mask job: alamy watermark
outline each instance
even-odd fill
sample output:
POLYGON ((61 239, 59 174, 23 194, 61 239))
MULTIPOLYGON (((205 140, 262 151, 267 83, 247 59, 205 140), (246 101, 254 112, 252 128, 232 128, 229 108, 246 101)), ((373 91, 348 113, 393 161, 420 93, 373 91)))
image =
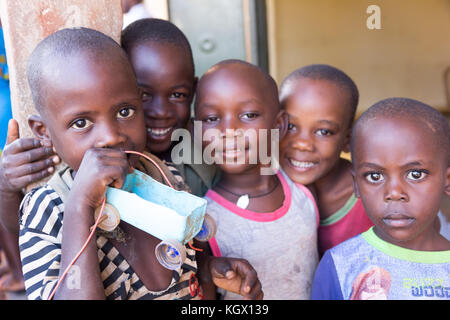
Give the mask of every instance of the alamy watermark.
POLYGON ((381 28, 381 10, 379 6, 377 5, 369 5, 366 10, 366 13, 371 15, 367 18, 366 23, 366 25, 369 30, 380 30, 381 28))
POLYGON ((217 129, 207 129, 203 132, 202 121, 194 121, 193 130, 193 138, 190 131, 186 129, 175 129, 171 136, 172 141, 182 141, 173 147, 171 154, 172 162, 176 164, 225 164, 231 165, 238 164, 261 164, 261 175, 271 175, 276 173, 279 168, 279 129, 249 129, 245 130, 239 129, 226 129, 225 133, 217 129))

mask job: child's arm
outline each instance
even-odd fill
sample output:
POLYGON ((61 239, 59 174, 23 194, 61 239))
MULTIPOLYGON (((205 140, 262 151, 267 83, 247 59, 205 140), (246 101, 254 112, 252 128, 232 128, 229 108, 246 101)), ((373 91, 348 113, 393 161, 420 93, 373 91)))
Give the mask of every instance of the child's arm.
POLYGON ((8 124, 7 141, 0 160, 0 221, 8 231, 14 234, 18 234, 19 230, 18 217, 18 212, 21 201, 23 197, 21 190, 31 183, 38 181, 47 176, 54 171, 53 165, 59 162, 59 158, 54 155, 53 148, 43 147, 38 139, 32 138, 24 138, 20 139, 18 125, 16 120, 12 119, 8 124))
MULTIPOLYGON (((94 223, 94 213, 96 208, 100 206, 105 195, 106 188, 110 186, 121 189, 129 169, 128 159, 125 153, 114 149, 98 148, 88 149, 85 154, 66 202, 64 216, 64 226, 62 234, 62 242, 60 276, 79 251, 88 237, 91 227, 94 223)), ((81 276, 79 288, 66 288, 64 280, 55 295, 55 299, 105 299, 105 294, 101 277, 96 242, 94 238, 88 245, 74 265, 79 271, 81 276)))
POLYGON ((334 262, 332 256, 329 251, 326 251, 317 268, 315 274, 313 282, 311 296, 311 300, 343 300, 342 292, 334 262))

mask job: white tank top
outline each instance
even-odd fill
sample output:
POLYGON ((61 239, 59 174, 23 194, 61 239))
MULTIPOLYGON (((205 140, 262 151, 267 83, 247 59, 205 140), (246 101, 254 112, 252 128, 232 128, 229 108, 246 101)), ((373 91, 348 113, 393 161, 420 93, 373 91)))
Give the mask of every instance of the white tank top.
MULTIPOLYGON (((209 242, 214 255, 247 259, 256 270, 264 293, 264 299, 272 300, 279 299, 287 300, 302 299, 309 299, 315 269, 318 263, 317 232, 319 218, 317 209, 314 199, 308 189, 304 186, 295 184, 280 170, 277 175, 283 188, 285 198, 282 206, 274 212, 260 213, 240 208, 212 190, 208 191, 204 198, 208 201, 207 213, 213 217, 217 226, 216 236, 209 242)), ((243 297, 227 291, 221 291, 223 298, 228 300, 241 299, 243 297)))

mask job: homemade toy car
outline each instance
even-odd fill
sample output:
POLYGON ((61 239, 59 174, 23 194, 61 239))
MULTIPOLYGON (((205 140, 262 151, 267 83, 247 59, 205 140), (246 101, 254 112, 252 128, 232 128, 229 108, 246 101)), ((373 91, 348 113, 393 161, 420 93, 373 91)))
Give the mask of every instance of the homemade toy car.
MULTIPOLYGON (((207 241, 215 235, 216 226, 212 218, 206 214, 206 200, 183 191, 178 191, 153 179, 149 176, 135 169, 133 173, 127 175, 124 185, 121 189, 107 187, 106 201, 101 220, 98 227, 106 231, 113 231, 122 220, 162 240, 155 248, 155 254, 159 262, 168 269, 174 270, 181 266, 186 257, 185 245, 195 237, 198 241, 207 241)), ((95 218, 97 219, 100 209, 98 207, 95 218)))

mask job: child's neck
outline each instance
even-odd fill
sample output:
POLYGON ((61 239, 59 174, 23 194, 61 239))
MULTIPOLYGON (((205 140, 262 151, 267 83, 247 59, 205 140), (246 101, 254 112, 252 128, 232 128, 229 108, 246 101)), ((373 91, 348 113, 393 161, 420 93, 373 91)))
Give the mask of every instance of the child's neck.
POLYGON ((374 229, 375 234, 381 239, 387 242, 400 247, 407 249, 418 251, 446 251, 450 250, 450 242, 441 235, 432 224, 430 227, 425 230, 413 239, 402 241, 390 237, 380 229, 375 226, 374 229))
POLYGON ((330 172, 320 179, 313 183, 313 188, 317 196, 317 202, 320 214, 320 218, 323 219, 327 218, 344 206, 350 197, 354 193, 353 180, 351 174, 351 163, 344 159, 340 158, 334 167, 330 172))
POLYGON ((220 180, 214 188, 214 191, 231 202, 236 203, 238 199, 242 196, 248 195, 250 201, 248 207, 245 209, 257 212, 270 212, 274 211, 282 206, 284 199, 284 194, 282 186, 277 175, 261 175, 259 170, 255 173, 251 172, 247 173, 231 174, 223 172, 220 180))
POLYGON ((167 150, 167 151, 160 153, 154 153, 154 155, 158 157, 161 160, 163 160, 167 162, 172 162, 171 155, 171 150, 167 150))

